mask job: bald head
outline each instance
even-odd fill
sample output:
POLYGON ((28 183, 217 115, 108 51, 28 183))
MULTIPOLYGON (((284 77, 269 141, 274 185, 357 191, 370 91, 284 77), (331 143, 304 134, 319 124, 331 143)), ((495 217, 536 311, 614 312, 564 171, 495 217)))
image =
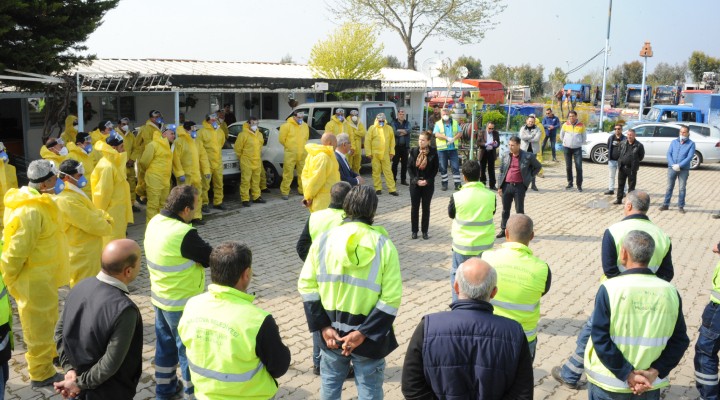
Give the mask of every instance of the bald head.
POLYGON ((456 276, 455 290, 457 291, 459 299, 468 299, 488 301, 495 295, 496 291, 497 277, 496 272, 492 266, 485 261, 477 257, 473 257, 461 264, 457 269, 456 276))
MULTIPOLYGON (((104 248, 101 259, 101 264, 103 272, 124 281, 120 276, 126 273, 127 268, 135 269, 139 269, 141 254, 140 246, 134 240, 128 239, 119 239, 111 242, 104 248)), ((129 281, 133 280, 137 274, 136 272, 129 281)))
POLYGON ((324 133, 321 138, 321 144, 325 146, 332 146, 334 150, 337 146, 337 137, 332 133, 327 132, 329 133, 324 133))
POLYGON ((522 214, 514 214, 508 219, 506 227, 506 236, 508 242, 516 242, 521 243, 527 246, 534 237, 534 225, 532 219, 526 215, 522 214))

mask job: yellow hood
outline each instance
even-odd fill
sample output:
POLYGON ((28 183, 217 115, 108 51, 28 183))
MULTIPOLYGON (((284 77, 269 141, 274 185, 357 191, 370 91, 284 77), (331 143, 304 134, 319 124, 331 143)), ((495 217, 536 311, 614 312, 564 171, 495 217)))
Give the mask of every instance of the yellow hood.
POLYGON ((163 137, 161 133, 158 131, 154 132, 153 133, 153 142, 157 143, 161 146, 169 150, 170 148, 170 144, 167 138, 163 137))
POLYGON ((14 188, 10 189, 5 195, 4 199, 4 203, 7 208, 14 209, 27 205, 34 204, 46 207, 50 212, 53 219, 57 219, 58 208, 50 195, 46 194, 38 194, 38 192, 26 186, 18 189, 14 188))
POLYGON ((63 156, 61 156, 53 152, 43 145, 40 150, 40 155, 43 159, 54 160, 62 160, 63 156))
POLYGON ((286 119, 286 122, 291 123, 297 126, 300 126, 300 124, 298 124, 294 117, 291 116, 286 119))
POLYGON ((309 157, 315 156, 321 153, 325 153, 329 155, 334 157, 334 150, 332 146, 327 146, 319 144, 313 143, 305 144, 305 148, 308 153, 309 157))
POLYGON ((329 246, 330 253, 333 253, 334 258, 341 261, 343 268, 365 268, 372 262, 376 254, 377 240, 377 235, 368 234, 368 231, 374 231, 387 236, 386 230, 381 227, 375 227, 359 222, 350 222, 342 225, 342 228, 333 230, 333 235, 330 241, 334 244, 344 243, 344 246, 329 246))
POLYGON ((77 121, 78 119, 76 116, 72 115, 68 115, 65 120, 65 132, 72 132, 74 137, 77 133, 77 129, 74 127, 73 123, 77 121))
POLYGON ((101 152, 106 159, 111 162, 114 166, 120 167, 124 165, 126 161, 126 153, 120 153, 104 141, 98 141, 93 146, 95 150, 101 152))

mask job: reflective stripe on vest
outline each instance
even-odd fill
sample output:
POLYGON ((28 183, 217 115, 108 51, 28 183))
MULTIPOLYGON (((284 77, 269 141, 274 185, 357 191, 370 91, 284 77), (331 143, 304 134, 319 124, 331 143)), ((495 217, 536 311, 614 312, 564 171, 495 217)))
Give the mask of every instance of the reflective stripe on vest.
POLYGON ((147 264, 148 268, 161 272, 180 272, 190 268, 194 266, 195 262, 191 260, 185 263, 175 266, 161 266, 154 263, 148 260, 147 259, 147 264))
MULTIPOLYGON (((585 371, 588 376, 602 385, 598 386, 607 386, 620 389, 626 389, 622 392, 626 392, 631 391, 626 381, 622 381, 614 377, 603 375, 599 373, 586 369, 585 371)), ((653 382, 653 389, 657 386, 669 384, 667 377, 662 379, 658 378, 653 382)))
POLYGON ((7 294, 7 287, 3 286, 2 292, 1 290, 0 293, 0 300, 2 300, 7 294))
POLYGON ((485 188, 481 182, 467 182, 460 190, 452 195, 456 211, 452 224, 451 235, 453 240, 452 247, 455 252, 464 255, 476 255, 486 250, 492 249, 495 237, 493 218, 493 212, 495 208, 495 194, 485 188))
POLYGON ((381 235, 376 246, 376 253, 373 259, 371 269, 367 279, 358 278, 350 275, 340 274, 328 274, 327 271, 326 257, 327 241, 329 235, 326 232, 321 235, 319 243, 319 272, 316 278, 318 282, 339 282, 368 289, 378 293, 381 293, 381 287, 376 281, 380 268, 382 253, 382 249, 388 238, 381 235))
POLYGON ((343 223, 344 210, 340 209, 329 208, 312 213, 309 218, 308 229, 312 240, 316 240, 321 234, 343 223))
POLYGON ((241 383, 249 381, 259 372, 261 371, 264 365, 260 361, 254 370, 239 374, 231 374, 203 368, 193 364, 191 360, 187 360, 189 368, 192 372, 206 378, 217 380, 222 382, 235 383, 241 383))
POLYGON ((184 299, 172 300, 160 297, 156 293, 151 291, 151 299, 165 306, 170 307, 184 307, 188 300, 193 296, 184 299))
POLYGON ((711 290, 711 300, 717 300, 714 302, 720 302, 720 293, 714 290, 711 290))
POLYGON ((622 242, 629 232, 633 230, 639 230, 645 232, 651 236, 655 243, 655 249, 648 265, 649 269, 656 273, 669 249, 671 243, 669 237, 656 225, 649 220, 638 218, 633 218, 621 221, 613 225, 608 229, 612 235, 615 242, 617 257, 617 265, 620 272, 624 272, 626 269, 621 263, 620 258, 622 242))
MULTIPOLYGON (((436 137, 435 139, 436 145, 436 149, 439 151, 445 150, 448 147, 446 139, 441 139, 436 137)), ((459 131, 459 126, 456 120, 452 120, 452 137, 459 131)), ((439 133, 445 134, 445 125, 442 119, 435 124, 439 124, 439 133)))
POLYGON ((504 308, 510 310, 522 311, 531 312, 535 311, 538 306, 539 308, 539 302, 534 304, 517 304, 500 301, 491 298, 490 303, 496 306, 504 308))
POLYGON ((455 220, 459 225, 464 226, 484 226, 493 224, 493 220, 492 219, 484 221, 467 221, 456 219, 455 220))
POLYGON ((637 337, 611 336, 612 341, 617 345, 640 346, 647 346, 652 347, 665 346, 670 338, 669 336, 656 338, 637 337))

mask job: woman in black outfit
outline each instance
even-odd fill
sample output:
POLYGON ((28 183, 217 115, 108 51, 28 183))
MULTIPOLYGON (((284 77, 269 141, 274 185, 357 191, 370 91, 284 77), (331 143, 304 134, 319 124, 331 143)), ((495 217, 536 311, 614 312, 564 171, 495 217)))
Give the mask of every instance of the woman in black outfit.
POLYGON ((434 180, 439 168, 439 163, 436 149, 429 145, 433 137, 430 131, 421 132, 418 142, 419 146, 411 149, 408 164, 408 169, 410 180, 411 211, 412 239, 417 239, 418 235, 418 224, 420 203, 422 203, 422 235, 423 239, 429 239, 428 232, 430 213, 430 205, 434 190, 435 185, 434 180))

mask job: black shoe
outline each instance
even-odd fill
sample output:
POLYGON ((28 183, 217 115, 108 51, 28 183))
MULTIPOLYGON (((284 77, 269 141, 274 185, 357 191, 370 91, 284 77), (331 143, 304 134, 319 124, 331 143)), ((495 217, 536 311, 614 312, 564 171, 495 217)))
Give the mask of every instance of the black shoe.
POLYGON ((62 368, 62 365, 61 367, 59 356, 55 356, 52 361, 54 366, 57 368, 62 368))
POLYGON ((429 238, 428 234, 427 232, 423 232, 422 235, 422 236, 424 240, 428 240, 429 238))
POLYGON ((320 376, 320 366, 313 366, 313 367, 312 371, 314 375, 319 376, 320 376))
POLYGON ((561 371, 562 371, 561 367, 552 367, 551 374, 553 378, 564 386, 573 389, 574 389, 578 390, 579 386, 576 382, 575 384, 565 381, 562 377, 561 371))
POLYGON ((577 190, 579 191, 577 192, 583 192, 583 189, 582 188, 578 186, 577 190))
POLYGON ((410 185, 406 182, 408 181, 403 181, 405 180, 401 181, 401 185, 409 186, 410 185))
POLYGON ((555 158, 553 158, 552 160, 553 162, 557 162, 559 161, 555 158))
POLYGON ((228 209, 228 208, 221 203, 220 204, 214 205, 213 206, 214 209, 223 210, 223 211, 228 209))
POLYGON ((496 186, 490 186, 490 188, 488 189, 495 191, 497 191, 498 190, 496 186))
POLYGON ((622 200, 621 199, 617 199, 617 200, 612 203, 612 204, 616 205, 620 205, 622 204, 622 200))
POLYGON ((243 201, 242 204, 243 207, 250 207, 251 205, 252 204, 248 201, 243 201))
POLYGON ((253 200, 253 203, 257 203, 262 204, 266 203, 266 199, 265 201, 262 197, 258 197, 257 199, 253 200))
POLYGON ((263 193, 271 193, 271 190, 267 188, 263 189, 260 191, 263 193))
POLYGON ((287 195, 283 195, 282 198, 284 200, 289 200, 289 196, 287 195))
POLYGON ((503 228, 496 236, 496 238, 501 239, 499 238, 504 238, 505 236, 505 231, 503 228))
POLYGON ((202 219, 195 219, 191 220, 191 224, 194 226, 200 225, 204 225, 204 221, 200 220, 202 219))
POLYGON ((678 211, 682 214, 685 214, 686 212, 683 207, 679 207, 678 211))
POLYGON ((137 202, 142 205, 146 205, 147 203, 147 198, 137 197, 137 202))
POLYGON ((670 208, 666 205, 662 205, 659 209, 659 211, 665 211, 669 209, 670 208))
POLYGON ((534 184, 531 185, 531 190, 536 191, 538 191, 538 189, 536 185, 534 184))
POLYGON ((612 195, 614 194, 614 190, 608 190, 606 191, 602 194, 608 195, 612 195))
POLYGON ((382 191, 381 190, 377 190, 376 193, 376 195, 381 195, 382 193, 382 191))
POLYGON ((206 214, 210 213, 210 210, 208 205, 203 205, 201 208, 202 213, 206 214))
POLYGON ((711 218, 716 219, 720 219, 720 213, 716 213, 718 214, 713 214, 712 213, 711 218))
POLYGON ((448 184, 445 182, 443 182, 442 185, 441 190, 446 191, 448 190, 448 184))
POLYGON ((348 371, 348 373, 345 379, 347 380, 350 379, 354 379, 355 375, 354 371, 354 367, 351 365, 348 371))
POLYGON ((394 196, 398 196, 400 195, 396 192, 398 191, 392 191, 394 192, 389 192, 390 195, 394 196))
POLYGON ((137 206, 133 205, 132 206, 132 211, 135 212, 140 212, 140 210, 137 206))
POLYGON ((56 373, 55 375, 49 378, 42 381, 39 381, 31 380, 31 387, 34 388, 40 388, 50 386, 55 382, 59 382, 64 380, 64 375, 60 374, 61 373, 56 373))
POLYGON ((564 188, 567 189, 571 189, 573 188, 573 184, 571 183, 570 183, 564 188))
POLYGON ((460 183, 455 183, 455 190, 460 190, 462 186, 460 183))
POLYGON ((417 232, 413 232, 411 236, 411 239, 416 239, 418 238, 418 234, 417 232))

